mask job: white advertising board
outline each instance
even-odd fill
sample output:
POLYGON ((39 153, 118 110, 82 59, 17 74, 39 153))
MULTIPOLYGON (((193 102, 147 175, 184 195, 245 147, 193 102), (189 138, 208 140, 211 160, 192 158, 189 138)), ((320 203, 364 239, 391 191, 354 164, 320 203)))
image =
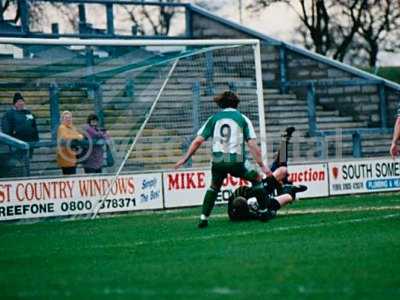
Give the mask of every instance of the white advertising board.
POLYGON ((347 162, 335 162, 329 163, 330 187, 330 195, 350 194, 389 191, 400 190, 400 160, 395 161, 391 159, 379 158, 380 159, 345 161, 347 162))
MULTIPOLYGON (((193 170, 177 172, 169 172, 163 174, 165 207, 169 208, 202 205, 204 195, 211 182, 211 170, 201 169, 203 170, 193 170)), ((230 176, 225 179, 216 203, 226 203, 229 197, 234 190, 240 186, 247 185, 251 185, 247 181, 230 176)))
MULTIPOLYGON (((72 176, 70 177, 39 179, 8 181, 0 181, 0 221, 7 220, 44 217, 64 216, 69 215, 91 213, 94 209, 97 202, 107 192, 112 181, 112 176, 86 176, 78 177, 72 176)), ((124 175, 119 177, 112 187, 109 195, 102 204, 101 208, 99 212, 116 212, 151 209, 163 209, 162 194, 161 173, 155 173, 153 174, 131 175, 124 175)))
POLYGON ((324 163, 318 163, 314 164, 310 163, 311 164, 293 165, 289 165, 288 168, 289 176, 289 180, 293 181, 293 184, 297 185, 301 184, 307 186, 308 190, 302 193, 298 194, 298 198, 326 197, 330 195, 329 194, 328 166, 324 163))
MULTIPOLYGON (((191 206, 197 206, 202 204, 204 195, 211 182, 211 171, 207 169, 200 170, 192 170, 177 172, 163 173, 164 189, 165 207, 169 208, 191 206)), ((328 171, 327 164, 319 164, 296 165, 289 166, 290 179, 294 180, 294 184, 302 184, 308 186, 308 190, 299 197, 303 198, 320 197, 328 196, 329 191, 328 180, 328 171)), ((232 192, 240 186, 250 186, 250 182, 230 176, 225 180, 222 188, 216 203, 226 203, 232 192)))

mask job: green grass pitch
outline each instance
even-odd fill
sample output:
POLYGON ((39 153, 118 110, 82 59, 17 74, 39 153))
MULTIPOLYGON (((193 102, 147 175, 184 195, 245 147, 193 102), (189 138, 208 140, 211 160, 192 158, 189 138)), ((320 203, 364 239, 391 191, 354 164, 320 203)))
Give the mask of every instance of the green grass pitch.
POLYGON ((208 229, 202 230, 196 228, 200 208, 163 212, 139 213, 109 218, 63 222, 57 221, 28 224, 0 224, 0 298, 39 299, 208 299, 400 299, 400 197, 396 194, 370 195, 299 201, 281 211, 277 218, 267 223, 255 222, 229 223, 224 206, 215 207, 208 229))

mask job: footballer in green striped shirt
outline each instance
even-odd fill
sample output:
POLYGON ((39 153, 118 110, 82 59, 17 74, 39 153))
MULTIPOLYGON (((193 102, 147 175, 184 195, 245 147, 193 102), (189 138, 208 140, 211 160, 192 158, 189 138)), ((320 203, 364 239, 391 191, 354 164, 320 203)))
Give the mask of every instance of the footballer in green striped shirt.
POLYGON ((255 130, 250 120, 237 109, 240 101, 237 95, 230 91, 226 91, 214 98, 214 101, 222 110, 211 116, 199 130, 196 137, 191 144, 185 155, 175 164, 175 170, 184 165, 203 143, 205 141, 210 138, 212 139, 212 164, 211 169, 212 177, 211 184, 204 197, 200 219, 198 227, 203 228, 208 226, 208 220, 213 208, 224 179, 226 178, 228 174, 250 181, 260 209, 261 220, 266 222, 270 217, 270 213, 267 207, 267 196, 263 187, 262 180, 262 176, 245 160, 245 149, 246 145, 255 161, 258 165, 263 173, 267 175, 271 175, 270 169, 266 166, 262 160, 260 147, 257 144, 255 130))

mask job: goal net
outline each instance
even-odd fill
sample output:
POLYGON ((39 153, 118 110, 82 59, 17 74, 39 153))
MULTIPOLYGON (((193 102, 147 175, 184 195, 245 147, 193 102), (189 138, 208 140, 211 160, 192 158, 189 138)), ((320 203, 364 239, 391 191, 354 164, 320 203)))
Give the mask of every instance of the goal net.
MULTIPOLYGON (((114 186, 120 176, 127 173, 156 171, 172 169, 175 163, 185 152, 201 126, 218 108, 213 101, 214 96, 226 90, 236 91, 240 99, 239 110, 251 120, 255 127, 265 160, 267 153, 259 42, 255 40, 145 40, 138 41, 118 40, 69 40, 13 39, 0 39, 1 63, 5 67, 11 60, 13 65, 8 65, 8 79, 0 84, 0 93, 4 96, 11 96, 16 89, 25 95, 27 105, 37 116, 41 142, 48 142, 47 146, 38 145, 31 162, 33 175, 60 174, 59 166, 56 161, 56 151, 57 129, 65 111, 71 112, 73 125, 86 136, 89 146, 71 143, 66 146, 76 147, 78 154, 78 174, 87 169, 98 169, 101 165, 102 173, 111 175, 114 186), (98 117, 99 136, 88 133, 87 126, 92 114, 98 117), (105 137, 104 145, 101 135, 105 137)), ((208 167, 210 160, 210 145, 205 145, 184 167, 208 167)), ((111 184, 98 197, 99 204, 104 200, 111 189, 111 184)), ((96 203, 91 209, 96 213, 102 209, 96 203)))

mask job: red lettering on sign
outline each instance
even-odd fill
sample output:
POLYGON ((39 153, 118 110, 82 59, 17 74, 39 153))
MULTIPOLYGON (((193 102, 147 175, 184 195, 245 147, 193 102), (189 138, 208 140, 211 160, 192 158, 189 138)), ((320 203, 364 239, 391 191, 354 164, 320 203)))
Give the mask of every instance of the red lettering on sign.
POLYGON ((198 188, 205 188, 206 185, 205 180, 205 173, 203 172, 198 172, 197 175, 198 184, 198 188))
POLYGON ((311 168, 308 169, 300 172, 291 172, 289 175, 289 180, 295 183, 298 182, 313 182, 324 181, 325 179, 325 170, 319 171, 314 170, 311 168))
POLYGON ((230 186, 234 187, 241 186, 248 186, 249 184, 249 182, 241 178, 230 176, 232 175, 228 175, 225 179, 223 183, 223 186, 230 186))
POLYGON ((67 198, 66 189, 66 184, 67 183, 63 182, 58 183, 60 184, 60 191, 59 189, 60 194, 59 195, 61 199, 66 198, 67 198))
POLYGON ((23 192, 23 186, 24 188, 23 184, 19 183, 21 184, 17 184, 16 189, 16 197, 18 201, 24 201, 25 197, 24 199, 23 192), (22 187, 22 192, 20 191, 21 189, 22 187))
POLYGON ((6 201, 9 202, 10 200, 10 192, 11 184, 3 184, 5 185, 0 185, 0 203, 2 203, 6 201))
POLYGON ((173 174, 175 175, 169 174, 168 175, 168 190, 179 189, 179 174, 173 174))
POLYGON ((81 180, 80 179, 79 184, 80 195, 84 197, 88 197, 89 196, 90 186, 88 181, 86 180, 81 180))
POLYGON ((239 186, 249 186, 250 185, 249 181, 248 181, 244 179, 240 178, 239 186))
POLYGON ((187 173, 186 180, 186 189, 195 189, 196 187, 196 185, 193 179, 193 178, 195 174, 196 173, 187 173))
POLYGON ((133 194, 135 193, 135 189, 134 180, 133 178, 129 178, 128 181, 128 192, 129 194, 133 194))
POLYGON ((192 172, 188 173, 182 173, 168 174, 168 190, 191 189, 198 189, 205 188, 206 184, 205 179, 205 172, 192 172))

